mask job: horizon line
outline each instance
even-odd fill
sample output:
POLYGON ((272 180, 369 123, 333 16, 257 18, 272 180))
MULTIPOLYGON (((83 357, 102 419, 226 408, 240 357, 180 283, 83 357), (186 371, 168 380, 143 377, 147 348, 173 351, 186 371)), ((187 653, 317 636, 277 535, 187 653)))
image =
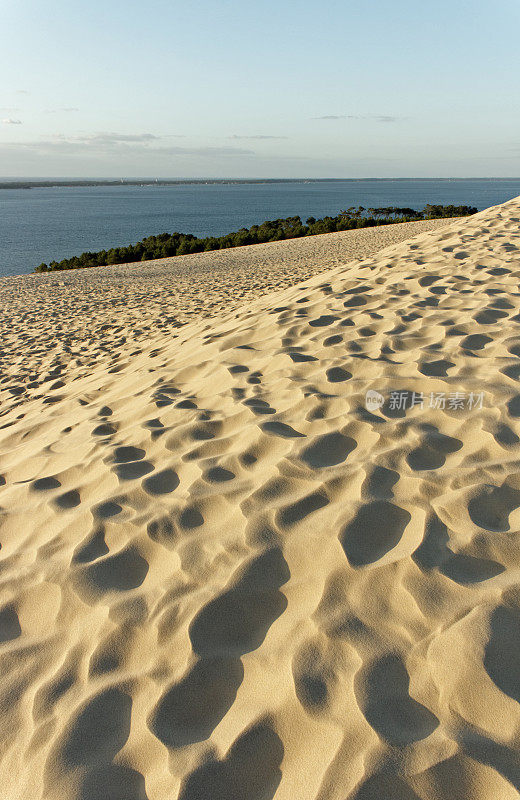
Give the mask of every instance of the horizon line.
POLYGON ((321 182, 332 181, 360 181, 369 180, 382 181, 403 180, 407 181, 418 180, 495 180, 499 181, 512 180, 520 180, 520 176, 456 176, 452 175, 442 176, 400 176, 380 177, 372 176, 350 177, 312 177, 303 175, 298 177, 255 176, 245 177, 234 176, 218 177, 204 176, 200 177, 194 176, 181 176, 163 177, 148 175, 124 176, 80 176, 76 175, 62 176, 36 176, 0 176, 0 181, 12 182, 77 181, 109 181, 114 182, 139 181, 143 180, 156 182, 182 181, 186 182, 195 181, 199 182, 208 181, 214 182, 233 181, 286 181, 290 182, 301 181, 321 182))

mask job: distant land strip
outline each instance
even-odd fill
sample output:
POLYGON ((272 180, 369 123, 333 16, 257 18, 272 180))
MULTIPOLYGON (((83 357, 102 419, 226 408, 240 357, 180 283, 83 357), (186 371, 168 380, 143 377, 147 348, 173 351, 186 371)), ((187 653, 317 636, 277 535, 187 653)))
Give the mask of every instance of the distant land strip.
MULTIPOLYGON (((164 179, 142 178, 140 179, 104 179, 96 180, 80 179, 76 180, 66 179, 62 180, 8 181, 0 182, 0 189, 60 188, 60 187, 137 186, 218 185, 264 184, 307 183, 327 183, 364 180, 364 179, 320 178, 294 178, 222 179, 164 179)), ((393 179, 380 179, 384 181, 393 179)))
MULTIPOLYGON (((58 188, 62 187, 137 186, 219 185, 291 184, 312 183, 325 183, 362 182, 367 180, 380 182, 403 181, 453 181, 476 180, 472 178, 385 178, 365 178, 261 178, 239 179, 230 178, 214 179, 158 179, 152 178, 118 179, 84 179, 14 180, 6 180, 0 181, 0 189, 58 188)), ((506 181, 512 179, 488 178, 478 178, 482 181, 506 181)))

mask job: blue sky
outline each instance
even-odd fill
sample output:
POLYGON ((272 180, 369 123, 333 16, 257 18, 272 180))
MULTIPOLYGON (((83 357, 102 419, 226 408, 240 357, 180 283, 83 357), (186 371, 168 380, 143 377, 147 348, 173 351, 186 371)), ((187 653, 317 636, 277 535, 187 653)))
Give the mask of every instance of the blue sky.
POLYGON ((332 0, 322 7, 314 0, 259 0, 255 4, 226 0, 167 1, 73 0, 2 0, 0 40, 0 176, 309 177, 520 176, 520 73, 518 53, 519 0, 437 0, 431 3, 405 0, 332 0))

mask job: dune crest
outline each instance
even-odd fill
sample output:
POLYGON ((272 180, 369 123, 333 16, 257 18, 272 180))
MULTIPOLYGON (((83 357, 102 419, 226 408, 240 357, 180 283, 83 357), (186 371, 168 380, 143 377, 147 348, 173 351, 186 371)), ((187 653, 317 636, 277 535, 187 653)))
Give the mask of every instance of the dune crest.
MULTIPOLYGON (((132 332, 140 323, 127 314, 108 354, 68 362, 66 375, 6 404, 0 416, 0 776, 5 800, 379 800, 508 800, 519 797, 520 686, 520 204, 518 199, 416 235, 361 261, 350 261, 312 278, 170 331, 132 332)), ((60 336, 63 347, 79 347, 78 313, 89 328, 83 294, 75 309, 75 344, 60 336)), ((14 332, 23 351, 23 313, 14 332)))

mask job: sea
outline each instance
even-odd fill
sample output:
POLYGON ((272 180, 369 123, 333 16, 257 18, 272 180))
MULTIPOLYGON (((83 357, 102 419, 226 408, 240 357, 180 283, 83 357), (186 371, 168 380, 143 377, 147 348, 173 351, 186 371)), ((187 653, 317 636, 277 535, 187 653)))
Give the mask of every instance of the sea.
POLYGON ((268 220, 298 215, 305 221, 309 217, 334 216, 342 209, 352 206, 377 207, 390 206, 409 207, 420 211, 427 203, 436 204, 472 205, 481 210, 520 195, 520 178, 455 179, 371 179, 288 181, 268 182, 184 183, 165 185, 143 181, 143 185, 79 186, 62 186, 0 189, 0 277, 32 272, 37 265, 93 251, 134 243, 147 236, 168 232, 192 233, 197 236, 218 236, 268 220))

